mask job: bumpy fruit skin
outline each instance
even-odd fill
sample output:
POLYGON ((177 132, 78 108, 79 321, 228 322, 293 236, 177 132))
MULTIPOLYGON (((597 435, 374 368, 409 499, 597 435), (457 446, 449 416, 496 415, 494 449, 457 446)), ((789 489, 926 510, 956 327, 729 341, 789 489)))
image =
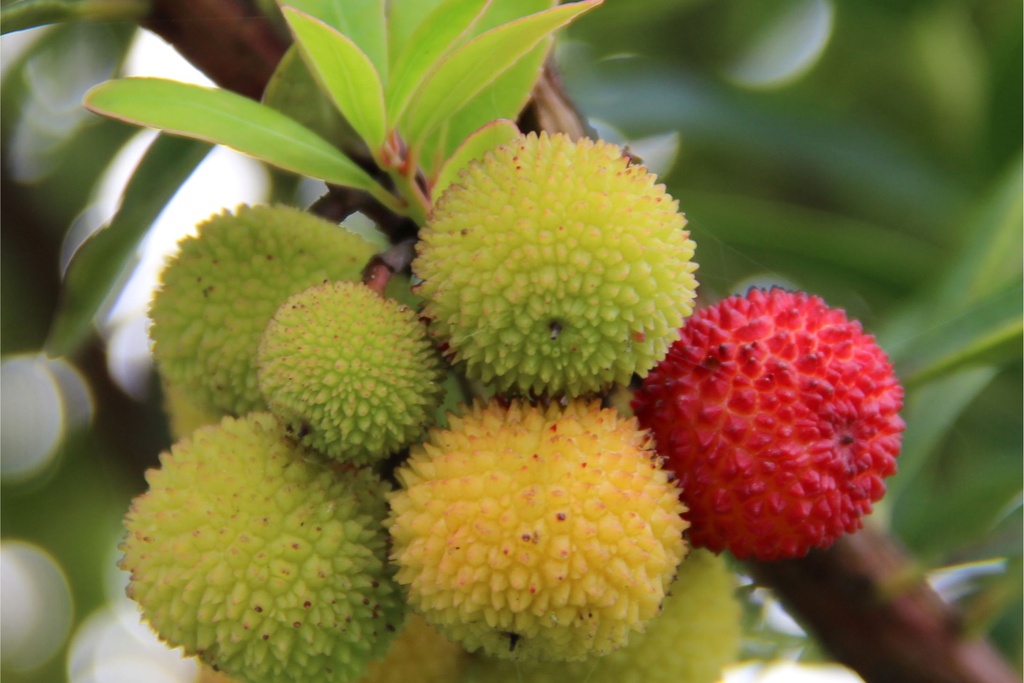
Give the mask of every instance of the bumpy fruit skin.
POLYGON ((644 167, 631 164, 618 147, 601 141, 582 140, 530 134, 488 153, 482 161, 472 163, 439 199, 418 244, 412 270, 424 280, 418 292, 426 298, 425 313, 432 321, 431 331, 447 344, 452 358, 463 363, 468 377, 494 383, 500 391, 575 396, 602 390, 615 382, 627 383, 635 372, 644 375, 666 352, 684 318, 690 314, 696 289, 694 251, 676 202, 644 167))
POLYGON ((383 660, 370 662, 368 674, 359 683, 461 683, 470 656, 463 648, 440 635, 421 617, 414 613, 409 615, 405 626, 395 639, 388 654, 383 660))
POLYGON ((705 550, 694 550, 680 566, 678 576, 670 587, 670 595, 664 600, 662 613, 651 621, 644 633, 631 635, 628 645, 605 656, 578 662, 552 663, 515 662, 481 657, 472 662, 466 683, 714 683, 720 680, 723 667, 737 660, 741 637, 741 607, 735 595, 736 578, 727 568, 723 559, 705 550))
POLYGON ((347 463, 366 464, 382 459, 413 442, 435 419, 435 411, 443 398, 445 373, 442 359, 427 336, 425 327, 413 310, 379 295, 361 283, 340 282, 321 284, 290 297, 273 316, 260 342, 257 358, 259 384, 272 412, 285 422, 304 444, 347 463))
POLYGON ((241 419, 226 417, 218 426, 200 428, 161 456, 161 469, 148 471, 149 490, 135 499, 126 518, 121 567, 132 574, 128 594, 141 605, 144 616, 163 639, 243 682, 355 681, 365 673, 368 659, 382 656, 403 618, 403 601, 386 564, 386 534, 383 527, 385 485, 368 471, 333 469, 285 437, 284 429, 270 413, 253 413, 241 419))
POLYGON ((327 280, 360 280, 361 270, 377 250, 369 242, 326 221, 293 208, 281 206, 239 207, 235 214, 223 212, 198 225, 198 235, 182 241, 180 252, 167 264, 151 306, 153 353, 162 374, 199 404, 237 415, 266 408, 257 381, 255 358, 260 337, 274 312, 289 296, 327 280))
POLYGON ((398 566, 397 580, 408 587, 410 605, 447 637, 499 657, 550 660, 580 659, 615 649, 656 614, 678 564, 686 552, 678 490, 660 466, 647 433, 637 428, 636 421, 580 399, 564 407, 537 408, 525 403, 476 405, 462 417, 451 417, 449 430, 432 429, 423 445, 415 447, 406 465, 396 472, 403 488, 391 496, 392 559, 398 566))
POLYGON ((641 424, 654 432, 658 449, 678 476, 692 526, 689 537, 694 545, 718 551, 728 548, 736 557, 769 560, 804 556, 811 547, 827 547, 843 534, 861 528, 861 518, 885 492, 884 478, 895 472, 904 424, 899 415, 904 394, 886 355, 856 321, 848 321, 843 310, 831 309, 817 296, 777 289, 753 289, 745 296, 733 296, 694 314, 664 361, 647 377, 633 404, 641 424))

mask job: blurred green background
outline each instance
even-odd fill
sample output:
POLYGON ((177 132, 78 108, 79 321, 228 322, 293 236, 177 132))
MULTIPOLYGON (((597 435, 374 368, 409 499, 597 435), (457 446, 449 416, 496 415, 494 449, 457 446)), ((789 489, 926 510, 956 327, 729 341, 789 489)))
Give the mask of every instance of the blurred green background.
MULTIPOLYGON (((609 0, 562 36, 557 58, 566 89, 600 134, 626 144, 658 170, 685 212, 698 249, 702 298, 709 302, 755 283, 780 283, 817 293, 862 321, 892 356, 907 390, 905 447, 888 495, 870 520, 904 542, 946 598, 957 602, 972 633, 988 634, 1019 671, 1022 657, 1022 326, 1022 6, 1009 0, 730 0, 609 0)), ((3 676, 6 681, 186 681, 190 670, 153 652, 119 599, 123 580, 115 570, 121 516, 169 439, 140 333, 117 336, 117 326, 104 317, 90 343, 65 360, 40 356, 59 299, 62 265, 90 228, 104 171, 136 129, 84 113, 78 106, 86 89, 121 72, 136 35, 133 23, 104 21, 63 25, 5 36, 0 98, 2 259, 2 490, 0 512, 3 582, 3 676), (113 633, 137 644, 117 650, 113 633)), ((825 656, 796 630, 777 624, 763 595, 751 592, 748 657, 798 655, 810 661, 825 656)), ((270 196, 300 204, 312 196, 278 173, 268 175, 270 196)))

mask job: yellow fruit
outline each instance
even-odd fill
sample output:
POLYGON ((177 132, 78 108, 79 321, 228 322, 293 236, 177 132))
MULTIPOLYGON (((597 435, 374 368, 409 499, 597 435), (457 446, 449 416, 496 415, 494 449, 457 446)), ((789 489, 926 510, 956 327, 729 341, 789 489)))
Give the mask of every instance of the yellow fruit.
POLYGON ((392 560, 398 565, 397 580, 408 587, 409 604, 441 632, 473 651, 481 649, 495 656, 556 660, 578 659, 614 650, 658 612, 666 589, 686 551, 678 490, 660 466, 645 430, 598 404, 580 400, 543 409, 524 403, 476 405, 465 416, 451 416, 449 429, 432 429, 423 445, 414 447, 407 463, 395 473, 403 488, 391 495, 392 560))

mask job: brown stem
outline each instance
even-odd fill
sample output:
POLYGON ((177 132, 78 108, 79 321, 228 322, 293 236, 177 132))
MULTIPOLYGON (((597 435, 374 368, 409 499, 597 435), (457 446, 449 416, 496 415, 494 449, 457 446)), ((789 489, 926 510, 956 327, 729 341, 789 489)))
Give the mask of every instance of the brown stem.
MULTIPOLYGON (((1020 680, 985 641, 966 638, 953 611, 923 582, 892 597, 883 599, 883 588, 907 573, 909 558, 891 539, 874 532, 864 531, 839 541, 831 550, 813 552, 803 559, 753 565, 752 570, 761 581, 775 588, 839 661, 846 663, 872 683, 1007 683, 1020 680)), ((154 0, 154 13, 141 23, 159 34, 220 85, 257 100, 287 45, 287 38, 278 34, 268 22, 240 0, 154 0)), ((560 86, 551 69, 546 69, 520 122, 523 129, 556 131, 579 137, 588 134, 588 127, 560 86)), ((407 230, 398 217, 387 218, 379 207, 371 218, 407 230)), ((353 201, 337 198, 342 207, 353 201)), ((334 188, 331 193, 352 191, 334 188)))
POLYGON ((814 632, 825 647, 839 661, 857 671, 868 683, 1019 683, 1020 679, 985 640, 967 638, 957 614, 919 577, 907 584, 907 578, 916 574, 907 554, 889 537, 867 528, 855 534, 841 539, 827 551, 812 551, 806 558, 766 563, 747 563, 757 580, 775 589, 814 632))
POLYGON ((243 0, 153 0, 151 13, 140 21, 141 25, 159 35, 175 47, 181 54, 220 86, 259 101, 271 75, 290 44, 288 37, 280 33, 252 4, 243 0))
POLYGON ((379 256, 374 256, 363 270, 362 282, 373 291, 381 297, 386 297, 385 290, 394 272, 379 256))

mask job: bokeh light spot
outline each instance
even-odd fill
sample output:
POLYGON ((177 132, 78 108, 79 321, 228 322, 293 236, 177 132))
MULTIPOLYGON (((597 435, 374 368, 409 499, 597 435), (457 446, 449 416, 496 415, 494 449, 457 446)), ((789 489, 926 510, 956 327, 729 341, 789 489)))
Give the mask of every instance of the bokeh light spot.
POLYGON ((0 607, 0 659, 5 670, 28 672, 42 666, 58 651, 67 638, 72 618, 72 598, 66 577, 58 563, 41 548, 23 541, 3 541, 0 545, 0 593, 3 597, 0 607))
POLYGON ((89 616, 76 631, 72 639, 67 661, 67 680, 71 683, 190 683, 197 678, 199 667, 194 659, 184 657, 181 650, 171 650, 141 621, 137 607, 122 597, 89 616))
POLYGON ((835 11, 831 0, 794 0, 785 11, 754 40, 727 71, 727 76, 737 84, 750 88, 775 88, 791 83, 809 71, 822 55, 832 35, 835 11))
POLYGON ((0 368, 0 478, 6 483, 19 483, 36 477, 47 471, 54 461, 60 444, 67 430, 85 424, 91 419, 92 403, 86 384, 77 371, 64 360, 48 360, 41 356, 19 356, 4 360, 0 368))

